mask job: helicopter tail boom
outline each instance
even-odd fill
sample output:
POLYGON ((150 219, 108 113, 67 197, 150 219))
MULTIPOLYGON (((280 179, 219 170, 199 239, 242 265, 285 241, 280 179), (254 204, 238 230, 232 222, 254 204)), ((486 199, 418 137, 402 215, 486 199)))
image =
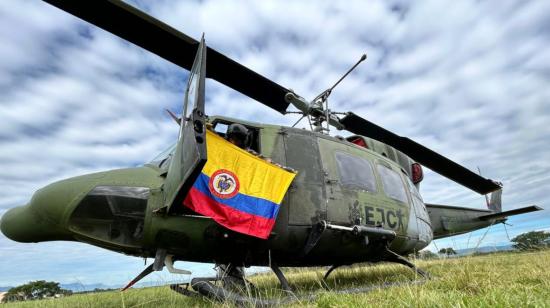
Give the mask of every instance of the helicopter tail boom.
MULTIPOLYGON (((484 228, 496 223, 504 222, 507 217, 531 212, 543 209, 535 205, 502 212, 496 212, 489 209, 479 209, 453 206, 434 204, 426 204, 429 214, 434 234, 434 239, 442 238, 462 234, 484 228)), ((490 199, 500 200, 500 194, 497 194, 490 199)))

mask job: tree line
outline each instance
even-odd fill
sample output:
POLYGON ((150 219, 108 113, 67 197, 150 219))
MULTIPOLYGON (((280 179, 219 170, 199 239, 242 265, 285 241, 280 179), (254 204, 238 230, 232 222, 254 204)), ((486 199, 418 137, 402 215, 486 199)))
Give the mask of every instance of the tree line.
POLYGON ((72 291, 70 290, 63 289, 60 287, 58 282, 50 282, 43 280, 37 281, 32 281, 28 283, 9 289, 7 293, 3 296, 2 302, 7 302, 20 301, 41 299, 72 295, 72 291))
MULTIPOLYGON (((534 251, 547 248, 550 248, 550 232, 542 231, 531 231, 519 235, 509 240, 513 243, 512 247, 517 251, 534 251)), ((450 247, 440 249, 437 253, 426 250, 420 251, 415 253, 414 257, 421 259, 431 259, 438 258, 443 255, 444 256, 450 256, 457 255, 457 251, 450 247)), ((473 253, 476 254, 484 254, 482 253, 473 253)))

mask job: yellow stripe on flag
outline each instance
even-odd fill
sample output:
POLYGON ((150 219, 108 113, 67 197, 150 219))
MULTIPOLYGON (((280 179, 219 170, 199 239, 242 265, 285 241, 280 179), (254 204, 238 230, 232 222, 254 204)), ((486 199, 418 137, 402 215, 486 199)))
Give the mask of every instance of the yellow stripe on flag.
POLYGON ((207 130, 207 152, 208 160, 202 171, 206 175, 210 177, 216 171, 222 169, 228 170, 237 175, 240 186, 239 193, 271 201, 280 205, 289 186, 296 174, 285 170, 258 157, 236 146, 219 136, 215 133, 207 130))

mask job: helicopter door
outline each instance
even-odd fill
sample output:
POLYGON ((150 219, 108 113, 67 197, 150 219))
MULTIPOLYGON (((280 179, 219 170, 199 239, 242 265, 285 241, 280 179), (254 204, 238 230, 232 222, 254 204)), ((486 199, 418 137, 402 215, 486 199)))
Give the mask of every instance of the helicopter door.
POLYGON ((318 222, 326 219, 325 185, 320 185, 323 181, 323 176, 319 153, 319 148, 315 137, 299 130, 288 130, 283 133, 285 146, 286 165, 298 171, 298 173, 288 193, 289 209, 288 221, 289 225, 304 225, 309 226, 318 222))
POLYGON ((200 42, 189 78, 185 95, 178 139, 175 152, 168 169, 164 185, 165 201, 165 206, 169 212, 177 212, 183 208, 182 203, 187 193, 199 175, 207 159, 206 152, 206 141, 204 105, 205 92, 206 56, 206 49, 205 42, 203 37, 200 42))
POLYGON ((326 188, 327 219, 331 222, 341 224, 348 224, 350 220, 349 212, 348 209, 341 186, 342 184, 338 176, 337 163, 334 156, 339 153, 345 154, 346 146, 342 145, 342 144, 321 138, 318 139, 324 175, 324 180, 326 188))

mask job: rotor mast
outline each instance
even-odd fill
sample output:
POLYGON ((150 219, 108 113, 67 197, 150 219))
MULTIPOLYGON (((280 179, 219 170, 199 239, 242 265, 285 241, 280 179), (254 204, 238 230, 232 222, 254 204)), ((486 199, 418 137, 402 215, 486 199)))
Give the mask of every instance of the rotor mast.
POLYGON ((338 114, 345 115, 345 113, 333 112, 329 109, 328 103, 328 99, 334 88, 358 66, 362 62, 368 57, 364 53, 359 60, 333 85, 314 98, 311 102, 307 102, 304 98, 292 92, 288 92, 285 96, 285 100, 296 107, 304 117, 308 117, 312 131, 320 133, 324 133, 328 134, 330 131, 330 124, 340 130, 345 128, 340 122, 340 120, 337 116, 338 114), (326 127, 323 127, 323 123, 326 123, 326 127))

